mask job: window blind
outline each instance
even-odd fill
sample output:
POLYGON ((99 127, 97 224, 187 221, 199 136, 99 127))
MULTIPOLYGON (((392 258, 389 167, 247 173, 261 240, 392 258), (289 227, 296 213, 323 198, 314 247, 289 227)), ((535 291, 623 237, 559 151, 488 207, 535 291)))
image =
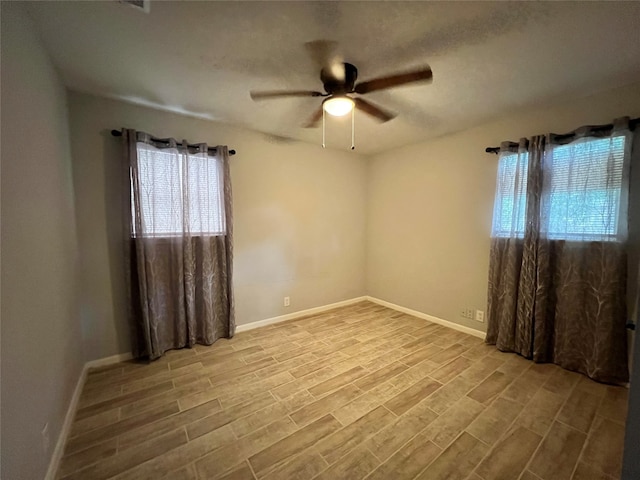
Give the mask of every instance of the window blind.
MULTIPOLYGON (((540 215, 540 234, 546 238, 585 241, 611 241, 620 239, 619 224, 626 136, 621 135, 605 138, 586 138, 564 145, 549 145, 545 150, 542 165, 543 188, 540 194, 539 210, 535 214, 540 215)), ((492 237, 523 237, 527 218, 527 192, 528 154, 524 152, 502 152, 499 158, 497 181, 492 230, 492 237)))
POLYGON ((517 153, 509 152, 500 153, 493 218, 492 237, 523 237, 525 228, 527 175, 528 171, 528 153, 524 152, 517 153))
POLYGON ((548 238, 576 240, 611 240, 617 237, 624 159, 625 136, 618 136, 604 139, 584 139, 565 145, 551 146, 545 154, 543 169, 543 190, 541 198, 541 230, 548 238))
MULTIPOLYGON (((167 149, 160 149, 139 141, 137 145, 138 159, 138 170, 131 175, 137 175, 140 186, 139 207, 141 218, 142 232, 132 232, 137 235, 161 237, 182 235, 186 232, 197 235, 224 235, 225 228, 222 162, 206 153, 191 154, 183 150, 167 149)), ((132 188, 132 215, 135 215, 135 201, 132 188)))

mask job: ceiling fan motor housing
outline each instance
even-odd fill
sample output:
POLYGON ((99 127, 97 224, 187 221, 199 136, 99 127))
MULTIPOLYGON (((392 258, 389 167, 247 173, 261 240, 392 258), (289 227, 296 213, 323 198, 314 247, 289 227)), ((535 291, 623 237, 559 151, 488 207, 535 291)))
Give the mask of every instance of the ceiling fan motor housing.
POLYGON ((344 79, 336 79, 329 68, 329 70, 323 68, 321 71, 321 79, 323 83, 325 91, 329 94, 344 94, 353 92, 358 72, 356 67, 349 63, 344 63, 344 79))

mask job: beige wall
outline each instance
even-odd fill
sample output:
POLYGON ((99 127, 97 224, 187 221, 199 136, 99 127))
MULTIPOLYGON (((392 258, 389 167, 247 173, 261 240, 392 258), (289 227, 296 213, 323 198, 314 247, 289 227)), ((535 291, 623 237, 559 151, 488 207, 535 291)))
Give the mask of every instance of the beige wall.
POLYGON ((66 92, 36 35, 29 19, 18 3, 2 2, 1 68, 2 72, 1 110, 2 114, 1 141, 2 289, 1 296, 2 324, 1 477, 5 479, 43 479, 83 364, 81 335, 77 301, 78 262, 66 101, 66 92), (50 446, 44 451, 41 431, 48 421, 50 446))
POLYGON ((240 153, 232 159, 235 219, 235 286, 238 324, 244 324, 366 294, 482 331, 486 325, 460 317, 462 307, 485 310, 489 241, 497 157, 484 153, 484 147, 506 140, 548 131, 563 132, 584 124, 608 122, 622 114, 637 116, 640 112, 640 89, 636 85, 543 109, 516 115, 463 132, 364 159, 350 152, 323 149, 313 145, 279 142, 257 133, 214 122, 195 119, 74 92, 70 93, 71 128, 79 235, 83 261, 83 319, 87 360, 129 351, 122 266, 118 167, 120 142, 109 135, 110 128, 135 127, 158 135, 226 143, 240 153), (282 296, 291 295, 292 307, 282 307, 282 296))
POLYGON ((560 103, 555 107, 504 116, 501 120, 456 134, 374 156, 370 160, 368 173, 367 224, 367 293, 372 296, 473 328, 484 330, 486 325, 462 318, 459 311, 464 307, 486 310, 489 242, 497 165, 497 156, 484 153, 485 146, 498 146, 502 140, 517 140, 521 137, 552 131, 560 133, 574 129, 581 125, 607 123, 619 115, 640 116, 640 85, 638 84, 575 101, 560 103))
POLYGON ((365 295, 365 210, 366 164, 364 158, 354 153, 320 148, 316 145, 279 142, 261 134, 210 121, 196 119, 78 93, 71 92, 69 96, 79 238, 83 263, 83 322, 87 360, 130 351, 124 296, 124 274, 122 270, 122 231, 120 225, 119 184, 120 141, 108 133, 123 126, 149 132, 158 136, 226 144, 239 153, 230 160, 234 203, 234 283, 237 323, 240 325, 365 295), (291 296, 291 307, 283 307, 283 296, 291 296))

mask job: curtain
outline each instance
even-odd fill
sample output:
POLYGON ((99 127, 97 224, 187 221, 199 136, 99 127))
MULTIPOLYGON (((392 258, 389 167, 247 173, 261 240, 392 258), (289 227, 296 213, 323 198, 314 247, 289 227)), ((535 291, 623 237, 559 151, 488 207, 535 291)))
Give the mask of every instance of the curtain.
POLYGON ((158 140, 145 133, 124 129, 123 133, 125 152, 124 172, 128 185, 125 203, 127 221, 125 251, 129 291, 129 311, 134 341, 133 356, 154 359, 171 349, 193 346, 197 343, 209 345, 222 337, 233 337, 235 330, 232 272, 233 248, 232 199, 227 146, 218 146, 211 150, 206 144, 189 145, 186 140, 179 144, 174 139, 158 140))
POLYGON ((627 210, 631 136, 628 119, 624 118, 607 127, 585 127, 566 135, 549 134, 521 140, 518 145, 506 142, 501 147, 490 255, 487 343, 494 344, 501 350, 515 352, 537 362, 553 362, 567 369, 583 373, 596 380, 611 383, 628 382, 626 317, 627 245, 627 210))

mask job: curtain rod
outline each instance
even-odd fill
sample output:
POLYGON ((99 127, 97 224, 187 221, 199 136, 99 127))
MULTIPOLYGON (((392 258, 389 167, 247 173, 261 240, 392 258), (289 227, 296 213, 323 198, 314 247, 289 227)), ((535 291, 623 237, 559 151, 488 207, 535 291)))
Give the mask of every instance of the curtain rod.
MULTIPOLYGON (((604 125, 593 126, 592 128, 596 130, 605 130, 613 128, 614 124, 606 124, 604 125)), ((640 124, 640 117, 633 119, 629 120, 629 126, 631 130, 640 124)), ((485 152, 488 153, 498 154, 500 151, 500 146, 496 147, 489 147, 485 148, 485 152)), ((563 139, 569 138, 576 134, 573 132, 563 135, 556 136, 563 139)))
MULTIPOLYGON (((115 130, 111 130, 111 132, 112 136, 117 137, 118 137, 122 136, 122 132, 114 129, 115 130)), ((236 150, 231 149, 227 151, 231 157, 232 156, 236 154, 236 150)), ((151 137, 152 140, 156 142, 162 142, 165 140, 154 138, 156 137, 151 137)), ((196 145, 189 144, 188 147, 195 147, 196 145)), ((182 143, 177 143, 178 146, 183 146, 182 143)), ((209 147, 209 149, 215 150, 215 147, 209 147)))

